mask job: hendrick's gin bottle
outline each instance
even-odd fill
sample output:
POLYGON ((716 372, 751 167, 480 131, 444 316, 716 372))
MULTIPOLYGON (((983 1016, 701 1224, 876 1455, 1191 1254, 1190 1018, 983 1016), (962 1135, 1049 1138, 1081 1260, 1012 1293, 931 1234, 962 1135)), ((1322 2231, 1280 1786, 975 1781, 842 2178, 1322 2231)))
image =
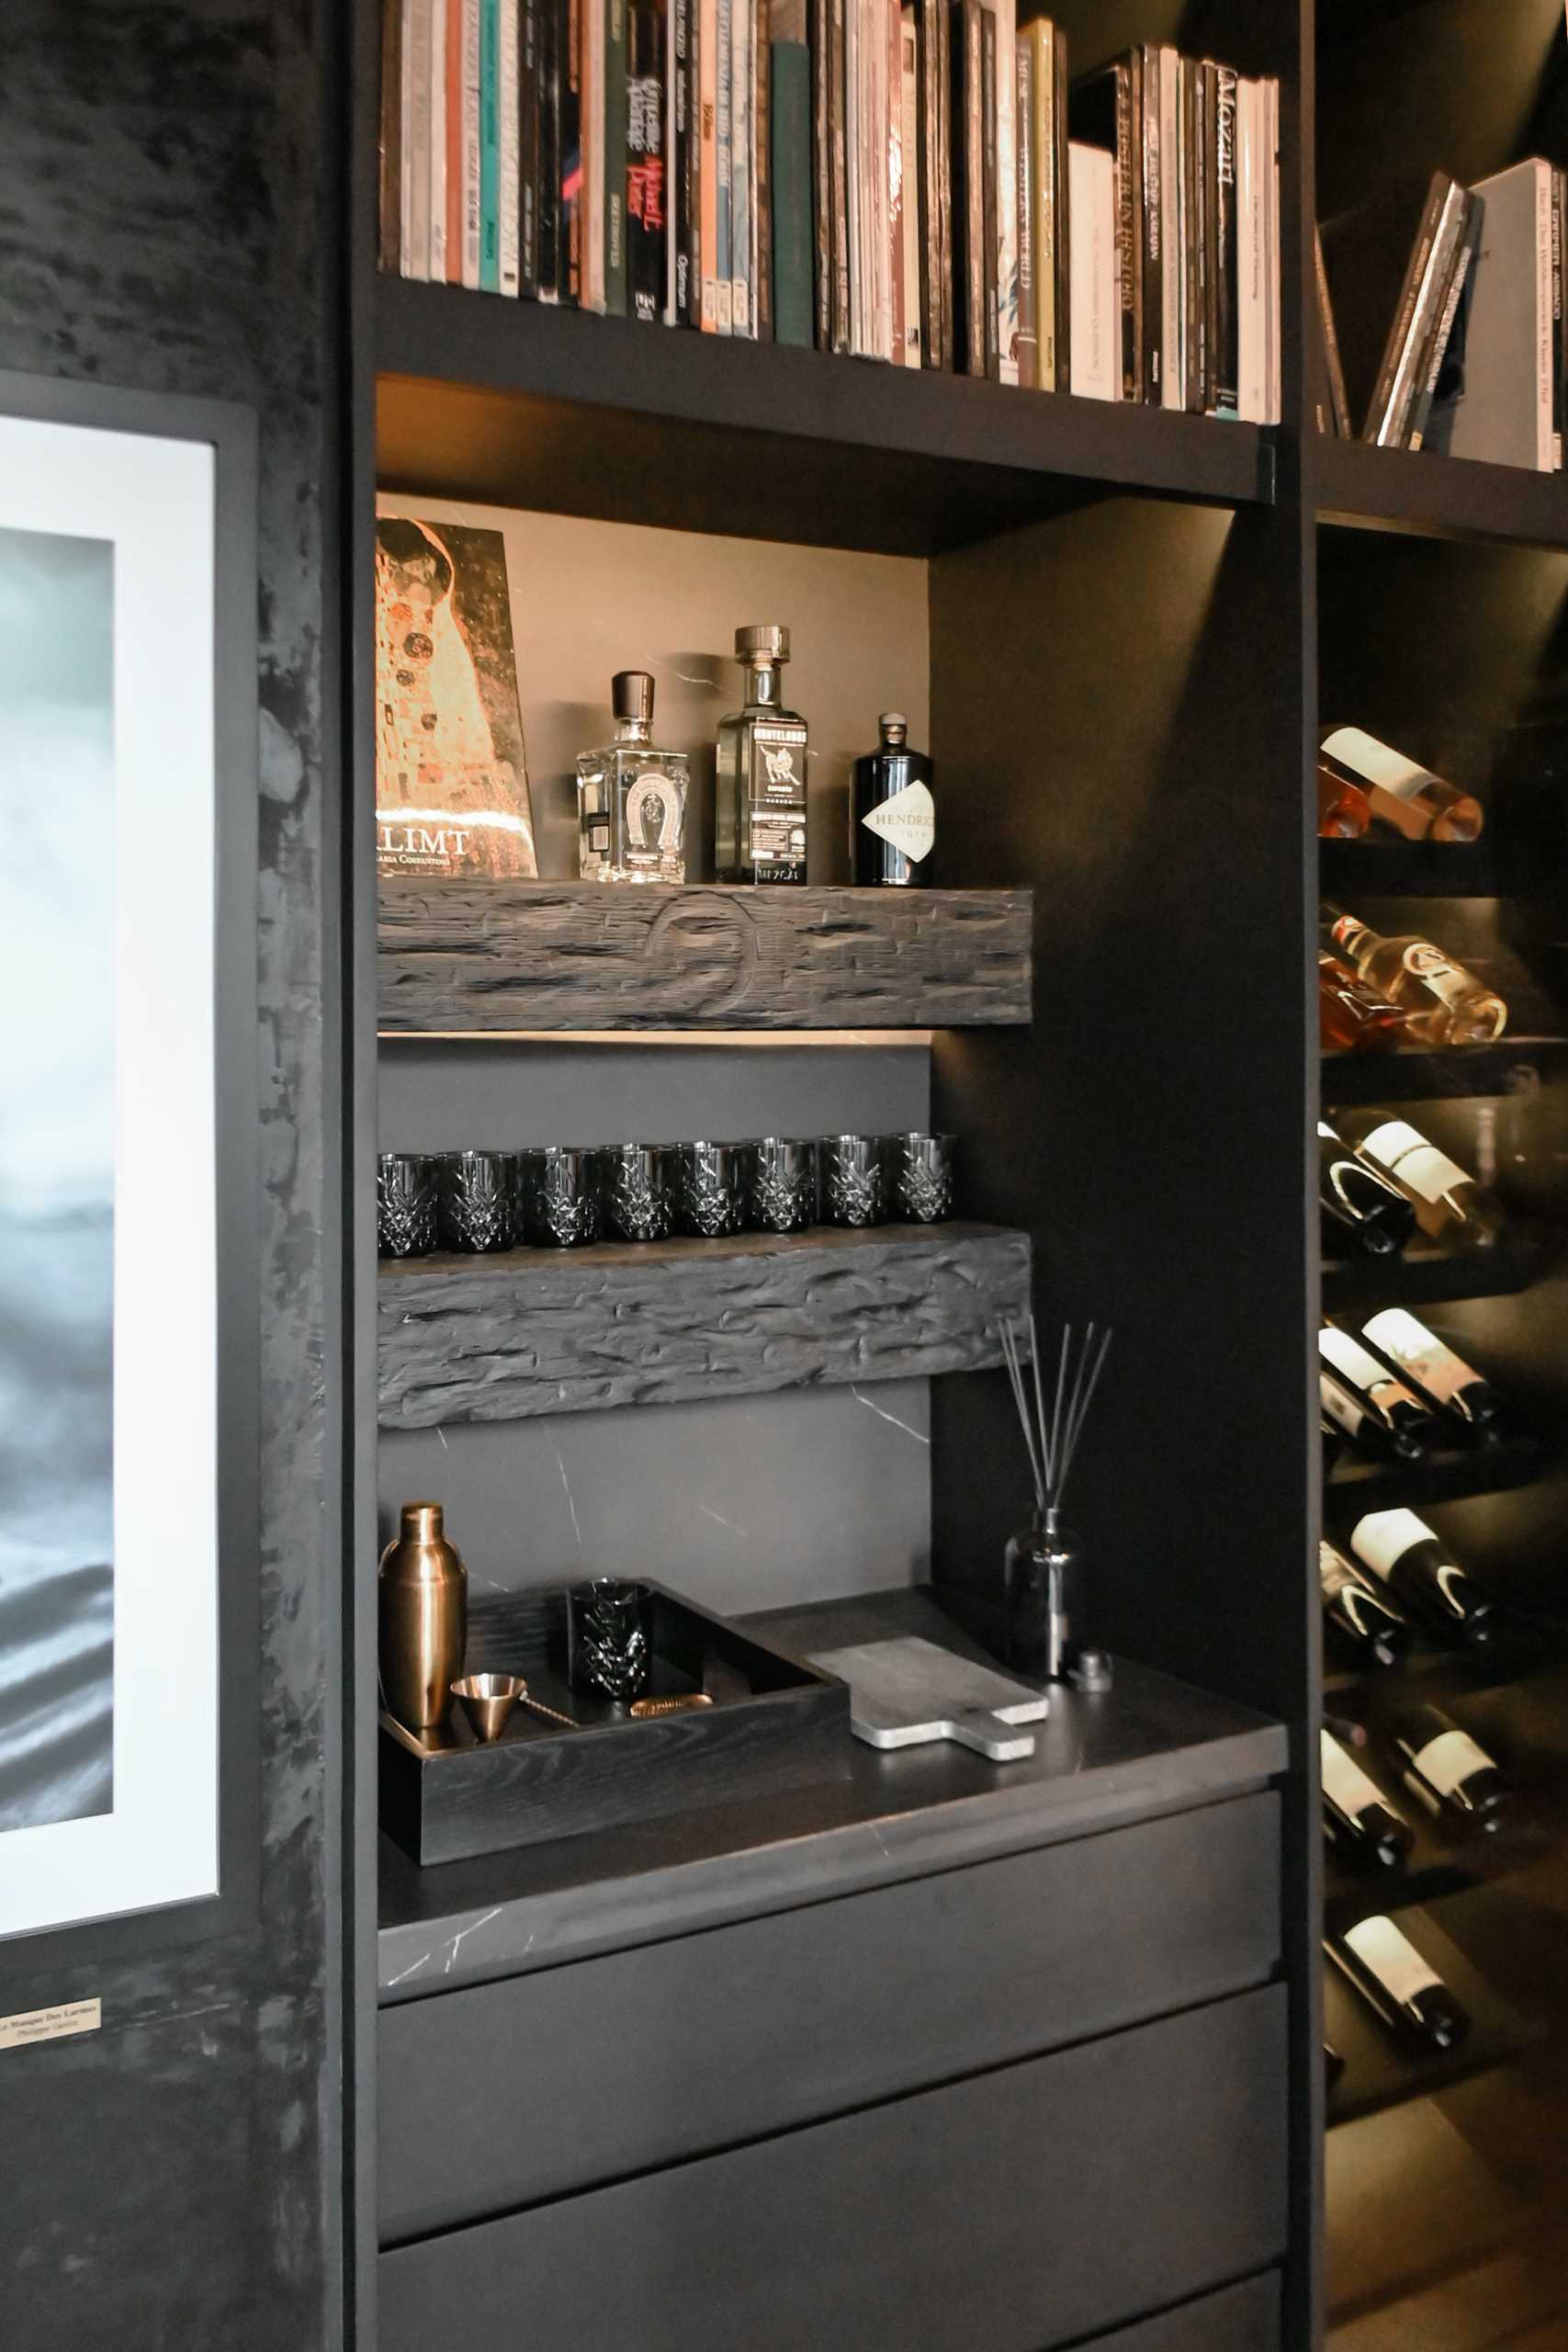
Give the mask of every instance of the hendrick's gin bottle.
POLYGON ((900 712, 881 714, 877 751, 854 762, 850 816, 852 879, 855 885, 921 886, 929 881, 935 825, 931 760, 908 745, 908 721, 900 712))

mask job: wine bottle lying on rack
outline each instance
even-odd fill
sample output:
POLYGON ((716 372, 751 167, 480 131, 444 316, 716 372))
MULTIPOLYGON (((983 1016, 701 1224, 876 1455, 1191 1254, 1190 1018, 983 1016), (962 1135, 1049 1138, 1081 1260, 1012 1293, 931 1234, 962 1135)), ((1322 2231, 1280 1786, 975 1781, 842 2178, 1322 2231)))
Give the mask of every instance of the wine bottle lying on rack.
POLYGON ((1409 1623, 1332 1543, 1320 1540, 1320 1579, 1325 1621, 1364 1664, 1385 1667, 1395 1665, 1409 1653, 1412 1631, 1409 1623))
POLYGON ((1436 1816, 1454 1827, 1495 1829, 1510 1791, 1503 1770, 1472 1736, 1432 1705, 1422 1703, 1406 1708, 1390 1721, 1389 1735, 1404 1763, 1404 1785, 1436 1816))
POLYGON ((1411 1510, 1398 1509, 1366 1514, 1357 1523, 1350 1537, 1354 1553, 1417 1620, 1468 1647, 1488 1646, 1503 1630, 1502 1610, 1456 1562, 1432 1529, 1411 1510))
POLYGON ((1421 1230, 1451 1250, 1487 1247, 1496 1238, 1504 1221, 1500 1207, 1473 1177, 1436 1148, 1408 1121, 1374 1112, 1346 1114, 1340 1121, 1341 1133, 1360 1157, 1376 1164, 1407 1194, 1421 1230))
POLYGON ((1320 1732, 1322 1800, 1325 1818, 1339 1846, 1357 1859, 1391 1868, 1399 1866, 1414 1844, 1413 1833, 1404 1817, 1384 1800, 1381 1791, 1345 1747, 1326 1729, 1320 1732))
POLYGON ((1326 1954, 1387 2026, 1408 2030, 1438 2051, 1456 2047, 1469 2031, 1468 2014, 1416 1948, 1391 1918, 1377 1914, 1324 1942, 1326 1954))
POLYGON ((1324 781, 1357 788, 1367 797, 1371 820, 1405 838, 1460 842, 1473 842, 1483 828, 1483 806, 1472 796, 1358 728, 1336 726, 1323 735, 1319 757, 1320 798, 1324 781))
POLYGON ((1325 1325, 1319 1331, 1320 1392, 1322 1410, 1356 1442, 1392 1451, 1404 1458, 1419 1458, 1437 1436, 1437 1419, 1411 1391, 1350 1334, 1333 1325, 1325 1325))
POLYGON ((1397 1183, 1346 1143, 1330 1125, 1318 1121, 1320 1198, 1323 1246, 1328 1255, 1349 1251, 1369 1255, 1397 1256, 1416 1228, 1416 1209, 1397 1183))
POLYGON ((1438 1412, 1451 1416, 1472 1442, 1497 1442, 1506 1431, 1507 1415, 1501 1396, 1479 1374, 1405 1308, 1393 1306, 1378 1312, 1363 1327, 1363 1335, 1424 1403, 1438 1412))
POLYGON ((1350 778, 1337 774, 1330 764, 1320 760, 1317 770, 1318 829, 1319 838, 1355 838, 1366 834, 1371 822, 1371 809, 1366 790, 1350 778))
POLYGON ((1433 943, 1417 935, 1382 936, 1353 916, 1326 904, 1321 910, 1320 950, 1344 958, 1366 984, 1384 996, 1405 1013, 1409 1040, 1430 1047, 1491 1041, 1503 1034, 1507 1019, 1507 1007, 1500 997, 1433 943))
POLYGON ((1320 951, 1318 972, 1320 1045, 1324 1051, 1387 1051, 1412 1041, 1407 1018, 1400 1007, 1359 978, 1349 963, 1339 954, 1320 951))

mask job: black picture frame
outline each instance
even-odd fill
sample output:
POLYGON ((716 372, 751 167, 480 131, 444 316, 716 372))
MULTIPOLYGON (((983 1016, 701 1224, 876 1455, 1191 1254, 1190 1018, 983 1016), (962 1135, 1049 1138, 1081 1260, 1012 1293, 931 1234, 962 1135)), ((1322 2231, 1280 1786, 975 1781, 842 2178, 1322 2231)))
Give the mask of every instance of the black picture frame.
MULTIPOLYGON (((257 907, 259 848, 258 671, 258 422, 254 409, 239 403, 152 392, 0 370, 0 415, 209 445, 214 453, 214 645, 213 650, 215 911, 213 957, 217 1375, 218 1890, 214 1895, 60 1923, 0 1939, 0 1982, 98 1962, 107 1965, 245 1930, 258 1920, 260 1833, 260 1281, 257 907)), ((170 1394, 170 1416, 179 1413, 177 1385, 170 1394)))

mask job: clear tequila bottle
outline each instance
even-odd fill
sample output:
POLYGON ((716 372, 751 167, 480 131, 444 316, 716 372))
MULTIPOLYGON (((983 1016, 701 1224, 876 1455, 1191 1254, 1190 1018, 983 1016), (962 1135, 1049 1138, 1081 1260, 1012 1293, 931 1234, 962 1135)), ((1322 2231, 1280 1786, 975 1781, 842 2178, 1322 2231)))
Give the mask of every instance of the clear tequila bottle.
POLYGON ((789 656, 789 631, 780 625, 755 625, 736 630, 736 654, 749 673, 744 708, 720 721, 716 754, 715 865, 719 881, 762 884, 803 884, 807 879, 807 721, 782 706, 781 672, 789 656))
POLYGON ((681 883, 685 878, 684 841, 689 774, 686 753, 655 747, 651 736, 655 681, 649 673, 616 673, 612 682, 613 709, 619 725, 615 741, 602 749, 582 754, 577 762, 580 824, 580 874, 585 881, 681 883))

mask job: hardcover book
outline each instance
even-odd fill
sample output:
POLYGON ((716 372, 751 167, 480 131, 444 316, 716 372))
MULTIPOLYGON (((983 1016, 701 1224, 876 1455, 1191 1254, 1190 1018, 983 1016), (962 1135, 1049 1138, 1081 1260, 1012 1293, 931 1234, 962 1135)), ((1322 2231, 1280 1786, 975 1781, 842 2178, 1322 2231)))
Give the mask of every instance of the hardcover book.
POLYGON ((1115 158, 1107 149, 1074 141, 1068 144, 1071 209, 1072 390, 1088 397, 1116 401, 1122 395, 1122 350, 1116 243, 1115 158))
POLYGON ((1532 158, 1477 184, 1473 193, 1483 206, 1465 328, 1463 387, 1454 404, 1448 447, 1452 455, 1541 470, 1553 470, 1552 403, 1554 371, 1551 277, 1551 168, 1547 163, 1532 158))
POLYGON ((1122 399, 1142 400, 1144 378, 1142 320, 1143 236, 1142 158, 1143 84, 1142 51, 1132 51, 1074 84, 1068 100, 1068 121, 1072 141, 1101 148, 1112 157, 1122 399))

